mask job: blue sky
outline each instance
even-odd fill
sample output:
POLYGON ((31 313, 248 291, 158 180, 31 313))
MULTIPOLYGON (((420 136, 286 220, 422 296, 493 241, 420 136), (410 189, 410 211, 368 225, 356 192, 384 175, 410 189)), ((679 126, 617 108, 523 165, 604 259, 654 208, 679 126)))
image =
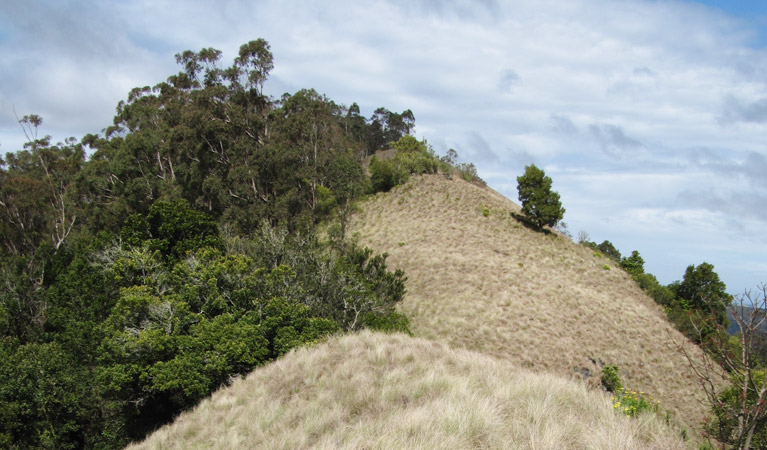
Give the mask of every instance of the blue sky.
POLYGON ((690 2, 700 4, 719 11, 744 21, 754 29, 754 36, 751 42, 751 46, 765 48, 767 47, 767 1, 761 0, 700 0, 699 2, 690 2))
POLYGON ((388 0, 360 2, 294 0, 152 1, 33 0, 0 3, 0 152, 20 149, 24 137, 13 116, 35 113, 44 117, 43 132, 57 140, 97 132, 110 125, 117 104, 134 87, 156 84, 176 72, 175 53, 212 46, 223 51, 223 64, 230 64, 240 44, 261 37, 270 42, 276 65, 265 88, 273 97, 302 88, 313 88, 342 104, 358 103, 366 116, 381 105, 396 111, 411 109, 416 116, 416 135, 427 140, 439 154, 454 147, 463 160, 474 162, 490 186, 516 201, 516 178, 531 161, 550 174, 566 208, 565 220, 573 234, 586 230, 594 241, 611 240, 624 255, 637 249, 646 261, 646 268, 666 284, 680 278, 688 264, 712 263, 733 294, 767 281, 767 138, 767 8, 760 2, 617 0, 388 0))
POLYGON ((767 4, 762 0, 702 0, 689 3, 698 3, 714 9, 717 9, 727 14, 741 18, 752 19, 759 19, 760 15, 763 19, 767 14, 767 4))

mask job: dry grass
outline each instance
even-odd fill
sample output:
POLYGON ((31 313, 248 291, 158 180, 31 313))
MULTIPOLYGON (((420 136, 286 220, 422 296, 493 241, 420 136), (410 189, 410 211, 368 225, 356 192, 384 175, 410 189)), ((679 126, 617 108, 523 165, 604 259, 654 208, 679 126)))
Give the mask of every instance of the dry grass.
POLYGON ((519 207, 495 191, 438 175, 416 177, 387 194, 379 194, 364 202, 351 227, 361 242, 379 252, 388 252, 390 266, 404 269, 408 277, 408 292, 399 309, 410 317, 414 335, 447 343, 452 347, 469 349, 510 361, 521 367, 572 377, 576 369, 587 368, 592 372, 591 383, 598 382, 600 362, 618 366, 624 386, 652 394, 685 427, 697 426, 708 410, 701 403, 702 395, 683 357, 668 346, 673 341, 687 341, 667 321, 661 309, 639 289, 626 273, 616 267, 604 268, 611 261, 594 255, 592 251, 565 238, 533 232, 514 222, 509 212, 519 212, 519 207), (489 217, 483 214, 483 207, 490 209, 489 217))
POLYGON ((517 368, 511 363, 474 352, 452 349, 442 343, 399 335, 363 333, 330 340, 313 348, 302 348, 234 383, 201 403, 198 407, 152 435, 147 441, 128 448, 135 449, 302 449, 307 448, 330 449, 476 449, 682 449, 685 445, 652 414, 634 420, 614 412, 609 398, 600 392, 587 390, 583 384, 551 375, 541 375, 517 368))

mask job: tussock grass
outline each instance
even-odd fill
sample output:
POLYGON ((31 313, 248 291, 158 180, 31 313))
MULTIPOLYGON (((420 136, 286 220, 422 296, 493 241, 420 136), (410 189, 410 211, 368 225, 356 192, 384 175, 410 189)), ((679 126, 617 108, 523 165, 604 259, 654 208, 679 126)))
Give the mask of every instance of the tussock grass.
POLYGON ((686 342, 693 354, 701 354, 666 319, 662 310, 618 266, 606 271, 604 265, 613 263, 564 237, 533 232, 512 219, 511 212, 520 213, 520 207, 493 190, 476 186, 459 179, 449 180, 440 175, 417 176, 390 192, 373 196, 361 204, 361 212, 354 217, 351 228, 362 244, 390 255, 388 261, 391 267, 404 269, 408 277, 407 295, 398 308, 410 318, 414 335, 446 343, 453 347, 473 350, 512 362, 518 366, 573 377, 576 367, 591 370, 590 384, 598 383, 601 363, 618 366, 624 384, 632 389, 645 391, 661 401, 661 408, 670 410, 681 426, 696 427, 707 413, 700 390, 683 357, 669 346, 672 341, 686 342))
POLYGON ((306 448, 329 449, 476 449, 682 449, 685 445, 652 414, 634 420, 614 412, 609 397, 599 391, 590 391, 581 383, 548 374, 537 374, 518 368, 510 362, 467 350, 455 350, 442 343, 399 335, 362 333, 329 340, 315 347, 299 349, 233 383, 139 444, 129 447, 133 449, 302 449, 306 448))

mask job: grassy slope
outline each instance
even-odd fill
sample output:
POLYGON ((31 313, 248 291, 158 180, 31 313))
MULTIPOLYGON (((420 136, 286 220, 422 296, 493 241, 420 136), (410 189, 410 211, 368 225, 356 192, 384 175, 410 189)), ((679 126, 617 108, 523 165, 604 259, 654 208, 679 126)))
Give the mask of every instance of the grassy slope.
POLYGON ((396 449, 409 448, 437 449, 504 448, 533 449, 682 449, 684 444, 652 414, 634 421, 613 411, 608 397, 599 392, 587 390, 583 384, 516 368, 512 363, 465 350, 455 350, 442 343, 399 335, 386 335, 364 332, 331 340, 315 347, 299 349, 235 382, 201 403, 194 411, 184 414, 171 425, 156 432, 144 443, 129 448, 136 449, 235 449, 242 448, 296 449, 309 448, 331 449, 344 448, 396 449))
POLYGON ((410 319, 414 335, 447 343, 452 347, 469 349, 510 361, 521 367, 573 377, 575 368, 588 368, 593 375, 588 382, 598 383, 599 361, 618 366, 625 386, 651 394, 685 426, 697 425, 707 412, 701 403, 701 393, 682 356, 669 347, 670 342, 687 342, 667 321, 661 309, 637 287, 628 275, 607 260, 593 255, 592 251, 565 238, 537 233, 517 224, 509 215, 520 207, 494 191, 475 186, 458 179, 449 180, 440 175, 417 177, 390 193, 376 195, 363 204, 352 225, 361 243, 379 252, 388 252, 390 266, 404 269, 408 277, 408 293, 400 308, 410 319), (483 206, 489 208, 490 216, 483 216, 483 206))

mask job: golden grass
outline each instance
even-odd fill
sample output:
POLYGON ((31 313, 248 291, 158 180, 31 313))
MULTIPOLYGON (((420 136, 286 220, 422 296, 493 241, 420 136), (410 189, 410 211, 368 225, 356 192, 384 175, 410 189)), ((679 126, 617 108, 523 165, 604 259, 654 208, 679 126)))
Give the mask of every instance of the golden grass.
POLYGON ((143 449, 411 449, 683 449, 685 444, 653 415, 646 415, 634 420, 614 412, 609 397, 600 392, 587 390, 583 384, 548 374, 537 374, 518 368, 510 362, 466 350, 455 350, 442 343, 399 335, 363 333, 328 340, 317 346, 297 350, 223 389, 146 440, 128 448, 143 449))
POLYGON ((668 346, 674 341, 685 343, 698 352, 666 319, 662 310, 642 292, 629 276, 605 258, 563 237, 533 232, 515 222, 509 214, 521 210, 518 206, 494 191, 440 175, 418 176, 389 193, 378 194, 365 201, 352 221, 351 229, 362 244, 389 255, 390 267, 404 269, 408 277, 407 294, 399 309, 411 319, 411 327, 415 335, 446 343, 452 347, 475 350, 536 371, 571 376, 580 368, 592 370, 591 384, 598 383, 600 362, 618 366, 623 384, 632 389, 645 391, 659 400, 684 427, 696 427, 707 413, 700 390, 683 356, 668 346), (489 216, 483 215, 483 207, 490 210, 489 216))

